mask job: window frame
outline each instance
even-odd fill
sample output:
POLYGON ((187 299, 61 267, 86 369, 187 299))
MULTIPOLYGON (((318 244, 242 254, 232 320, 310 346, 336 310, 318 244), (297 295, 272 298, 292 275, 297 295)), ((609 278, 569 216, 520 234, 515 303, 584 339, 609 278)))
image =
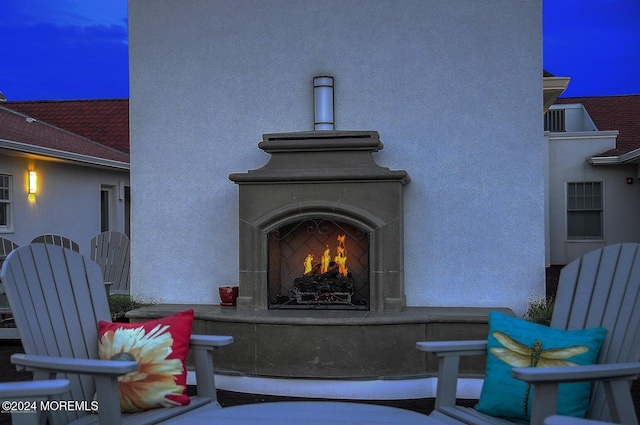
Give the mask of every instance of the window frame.
POLYGON ((12 232, 13 228, 13 221, 12 217, 13 207, 13 175, 9 174, 0 173, 0 178, 1 176, 3 181, 7 177, 7 186, 1 185, 0 186, 2 190, 6 189, 8 194, 8 199, 4 199, 3 197, 0 197, 0 204, 7 204, 6 211, 7 211, 6 224, 0 223, 0 233, 7 233, 12 232))
POLYGON ((100 215, 99 213, 100 220, 100 232, 117 230, 117 212, 116 189, 116 185, 100 184, 100 215))
MULTIPOLYGON (((578 242, 582 241, 586 242, 601 241, 605 240, 605 185, 604 181, 598 180, 590 180, 588 181, 567 181, 565 184, 565 236, 568 242, 578 242), (581 212, 599 212, 599 216, 600 222, 599 226, 600 234, 593 236, 586 235, 574 236, 570 236, 570 220, 571 213, 578 213, 581 212), (586 185, 588 184, 598 184, 600 189, 599 197, 600 199, 600 203, 599 207, 570 208, 570 185, 586 185)), ((583 199, 587 199, 588 195, 583 195, 583 199)), ((594 194, 589 196, 594 199, 594 194)))

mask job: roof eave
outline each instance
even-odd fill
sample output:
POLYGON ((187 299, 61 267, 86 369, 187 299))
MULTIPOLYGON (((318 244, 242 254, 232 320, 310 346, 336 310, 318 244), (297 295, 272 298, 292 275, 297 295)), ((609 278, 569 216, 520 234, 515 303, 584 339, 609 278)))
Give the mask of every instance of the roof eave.
POLYGON ((590 158, 588 162, 592 165, 611 165, 634 164, 640 164, 640 149, 637 149, 618 156, 596 157, 590 158))
POLYGON ((66 162, 79 163, 90 166, 124 170, 129 171, 131 167, 129 163, 70 152, 17 142, 4 139, 0 139, 0 149, 10 150, 17 155, 24 155, 28 156, 33 155, 66 162))
POLYGON ((570 81, 571 77, 543 77, 543 113, 546 113, 550 107, 566 89, 570 81))

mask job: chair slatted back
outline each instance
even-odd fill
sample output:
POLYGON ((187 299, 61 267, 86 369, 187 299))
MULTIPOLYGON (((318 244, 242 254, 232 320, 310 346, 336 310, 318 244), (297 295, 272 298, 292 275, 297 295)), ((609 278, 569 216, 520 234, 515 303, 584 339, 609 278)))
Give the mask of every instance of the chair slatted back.
MULTIPOLYGON (((564 329, 581 329, 601 326, 607 328, 607 336, 599 355, 598 363, 619 363, 640 361, 640 244, 632 243, 610 245, 591 252, 575 260, 562 269, 551 322, 552 327, 564 329)), ((598 384, 593 387, 589 418, 605 421, 610 420, 604 392, 602 385, 598 384)), ((632 404, 629 409, 634 409, 632 404)))
MULTIPOLYGON (((3 264, 1 276, 25 353, 60 357, 87 358, 98 359, 97 324, 99 320, 110 321, 110 314, 100 267, 79 253, 51 244, 35 243, 13 250, 3 264)), ((60 399, 92 401, 95 393, 95 386, 92 378, 88 376, 65 375, 71 382, 71 392, 62 395, 60 399)), ((64 424, 87 413, 81 412, 60 411, 52 413, 52 424, 64 424)), ((40 375, 34 374, 34 379, 50 379, 47 373, 40 375)))
POLYGON ((8 239, 0 237, 0 267, 2 263, 2 262, 10 252, 14 249, 18 248, 18 244, 8 239))
MULTIPOLYGON (((18 248, 18 244, 8 239, 0 237, 0 266, 1 268, 5 259, 10 252, 15 249, 18 248)), ((4 315, 10 315, 10 308, 5 294, 0 281, 0 318, 4 319, 4 315)), ((1 334, 0 338, 4 338, 1 334)))
POLYGON ((30 243, 42 243, 51 244, 59 246, 70 249, 76 252, 79 252, 79 244, 72 240, 66 237, 60 235, 50 234, 45 234, 35 237, 30 243))
POLYGON ((128 293, 130 285, 130 240, 126 235, 120 232, 112 231, 108 231, 99 234, 91 240, 90 253, 90 258, 101 266, 104 281, 113 283, 111 290, 112 293, 128 293))

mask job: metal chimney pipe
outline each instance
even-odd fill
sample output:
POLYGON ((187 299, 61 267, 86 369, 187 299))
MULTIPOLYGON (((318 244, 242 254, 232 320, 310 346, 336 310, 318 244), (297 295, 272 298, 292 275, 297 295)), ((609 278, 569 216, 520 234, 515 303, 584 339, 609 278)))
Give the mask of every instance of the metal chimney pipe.
POLYGON ((314 102, 314 130, 334 130, 334 78, 331 76, 317 76, 313 78, 314 102))

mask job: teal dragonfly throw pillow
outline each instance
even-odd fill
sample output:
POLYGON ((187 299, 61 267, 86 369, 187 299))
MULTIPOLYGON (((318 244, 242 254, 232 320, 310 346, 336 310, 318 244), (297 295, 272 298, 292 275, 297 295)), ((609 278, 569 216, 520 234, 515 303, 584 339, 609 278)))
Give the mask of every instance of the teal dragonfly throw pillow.
MULTIPOLYGON (((530 322, 497 312, 491 312, 489 316, 489 329, 486 374, 479 401, 475 408, 479 411, 494 416, 526 421, 530 419, 530 409, 533 392, 528 384, 511 376, 509 371, 514 367, 551 367, 585 365, 594 364, 606 335, 606 328, 595 328, 569 331, 556 329, 530 322)), ((588 411, 591 385, 589 382, 560 384, 558 398, 558 414, 577 417, 584 417, 588 411)))

